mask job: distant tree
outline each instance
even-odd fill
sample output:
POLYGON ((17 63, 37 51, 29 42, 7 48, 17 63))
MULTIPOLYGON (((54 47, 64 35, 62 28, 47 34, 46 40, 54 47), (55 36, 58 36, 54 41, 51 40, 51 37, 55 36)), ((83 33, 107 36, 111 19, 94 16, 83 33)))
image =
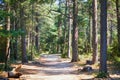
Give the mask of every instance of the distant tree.
POLYGON ((100 12, 101 10, 100 15, 100 39, 101 37, 100 42, 100 72, 108 73, 107 72, 107 0, 100 0, 100 12))
POLYGON ((72 40, 72 58, 71 62, 77 62, 78 60, 78 26, 77 22, 78 12, 78 4, 77 0, 73 0, 73 27, 72 40))

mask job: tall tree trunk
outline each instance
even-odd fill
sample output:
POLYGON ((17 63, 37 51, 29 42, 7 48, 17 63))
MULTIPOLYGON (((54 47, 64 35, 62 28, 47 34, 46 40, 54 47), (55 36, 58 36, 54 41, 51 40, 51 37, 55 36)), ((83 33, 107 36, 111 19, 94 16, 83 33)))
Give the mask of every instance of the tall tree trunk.
POLYGON ((77 0, 73 0, 73 27, 72 40, 72 58, 71 62, 77 62, 78 60, 78 26, 77 22, 78 10, 77 0))
MULTIPOLYGON (((61 39, 62 35, 62 28, 61 27, 62 23, 61 19, 61 15, 59 15, 58 18, 58 39, 57 52, 60 53, 61 53, 61 44, 59 43, 61 39)), ((61 14, 61 0, 59 0, 59 10, 58 10, 61 14)))
MULTIPOLYGON (((24 63, 28 63, 27 55, 26 48, 26 41, 25 37, 26 35, 24 33, 24 35, 21 36, 21 42, 22 56, 22 61, 23 65, 24 63)), ((24 32, 25 33, 25 24, 24 12, 24 8, 21 4, 20 7, 20 18, 21 18, 20 22, 20 26, 24 32)))
MULTIPOLYGON (((8 36, 6 39, 6 50, 5 55, 6 53, 5 58, 5 71, 7 71, 8 60, 10 56, 10 51, 9 53, 10 45, 10 40, 8 36)), ((7 22, 6 29, 8 32, 10 29, 10 16, 7 16, 7 20, 6 18, 7 22)), ((5 8, 7 8, 7 12, 10 13, 10 7, 9 3, 7 3, 7 7, 5 8)))
MULTIPOLYGON (((13 47, 14 51, 13 49, 14 59, 17 60, 18 58, 18 49, 17 44, 18 46, 18 40, 17 42, 18 38, 16 36, 15 41, 14 43, 13 41, 13 47)), ((13 24, 13 30, 17 31, 18 29, 18 25, 17 18, 15 17, 13 24)), ((14 13, 13 14, 14 16, 18 16, 16 14, 16 9, 17 11, 16 6, 18 4, 14 3, 14 13)))
POLYGON ((100 46, 100 72, 101 72, 107 73, 107 0, 100 0, 100 6, 101 4, 100 12, 101 10, 100 15, 100 32, 101 30, 100 35, 100 39, 101 37, 100 43, 101 41, 100 46))
POLYGON ((72 42, 71 38, 71 34, 72 22, 72 18, 71 20, 72 16, 72 12, 70 7, 71 5, 71 0, 67 0, 70 2, 68 2, 68 6, 69 18, 68 31, 68 58, 72 57, 71 56, 71 42, 72 42))
MULTIPOLYGON (((37 51, 39 51, 39 26, 38 24, 35 28, 36 35, 35 36, 35 46, 37 51)), ((36 17, 36 22, 39 23, 39 21, 38 17, 36 17)), ((32 17, 32 25, 33 23, 33 16, 32 17)), ((33 4, 32 9, 34 9, 34 5, 33 4)), ((33 15, 33 11, 32 14, 33 15)), ((37 16, 37 12, 36 15, 37 16)))
MULTIPOLYGON (((31 29, 30 33, 30 37, 31 49, 30 53, 31 55, 30 59, 33 60, 33 49, 35 44, 34 41, 35 41, 34 37, 35 39, 34 34, 32 30, 34 29, 31 29)), ((32 4, 31 9, 32 7, 32 15, 31 13, 32 17, 31 15, 32 23, 32 27, 34 27, 34 18, 33 20, 34 14, 34 10, 33 12, 34 8, 34 5, 36 4, 32 4)), ((36 18, 36 20, 37 20, 37 19, 36 18)))
POLYGON ((63 51, 64 55, 66 52, 66 43, 67 39, 66 38, 67 32, 66 34, 67 30, 67 26, 66 28, 67 24, 67 16, 68 4, 68 0, 66 0, 65 3, 65 10, 64 14, 65 12, 64 21, 64 32, 63 30, 64 38, 63 51))
POLYGON ((92 37, 93 51, 93 55, 92 58, 93 56, 92 60, 93 64, 97 62, 98 60, 98 45, 97 47, 98 43, 98 42, 97 38, 98 40, 97 35, 97 0, 93 0, 93 17, 92 21, 93 19, 92 24, 92 28, 93 26, 92 30, 93 28, 92 33, 93 36, 92 37))
MULTIPOLYGON (((120 44, 120 4, 120 0, 116 0, 116 7, 117 19, 117 31, 118 41, 118 45, 119 43, 120 44)), ((119 48, 118 49, 120 53, 120 45, 119 46, 119 48)))

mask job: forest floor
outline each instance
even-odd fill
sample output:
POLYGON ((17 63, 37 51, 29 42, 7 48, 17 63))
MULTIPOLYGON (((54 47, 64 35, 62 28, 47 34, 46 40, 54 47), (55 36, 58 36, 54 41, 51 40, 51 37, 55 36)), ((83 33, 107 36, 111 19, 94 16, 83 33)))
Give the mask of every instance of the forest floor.
MULTIPOLYGON (((83 67, 84 65, 85 67, 85 64, 80 62, 78 63, 72 63, 71 64, 70 59, 64 59, 60 58, 60 56, 58 55, 53 54, 49 55, 42 55, 40 59, 37 59, 33 62, 31 62, 28 64, 23 65, 21 71, 24 74, 19 78, 22 80, 93 80, 93 79, 96 75, 98 71, 98 67, 94 65, 93 67, 92 65, 93 71, 87 72, 83 72, 81 71, 83 67)), ((112 70, 112 73, 110 72, 111 73, 110 76, 112 79, 113 80, 120 80, 120 74, 114 74, 112 70)))
MULTIPOLYGON (((77 63, 72 63, 71 64, 70 59, 64 59, 60 58, 60 56, 58 55, 53 54, 49 55, 41 55, 41 58, 40 59, 36 59, 34 62, 32 61, 27 64, 22 65, 22 67, 21 71, 23 74, 20 78, 20 80, 99 80, 97 79, 93 79, 96 75, 98 72, 98 67, 95 65, 90 67, 94 68, 93 69, 93 71, 87 72, 83 72, 81 71, 82 69, 85 65, 85 63, 81 61, 77 63)), ((120 80, 120 74, 117 74, 115 71, 115 73, 112 71, 111 70, 114 70, 110 68, 110 76, 113 79, 103 79, 106 80, 120 80)), ((101 78, 100 80, 102 80, 101 78)))

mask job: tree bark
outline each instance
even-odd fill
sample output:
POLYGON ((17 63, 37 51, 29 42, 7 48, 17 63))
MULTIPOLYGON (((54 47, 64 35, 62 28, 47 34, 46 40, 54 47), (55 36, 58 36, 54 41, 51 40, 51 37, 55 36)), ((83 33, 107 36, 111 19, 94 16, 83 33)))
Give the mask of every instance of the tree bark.
POLYGON ((25 32, 25 25, 24 12, 24 8, 21 4, 20 6, 20 18, 21 18, 20 22, 20 26, 24 32, 24 33, 21 37, 21 42, 22 56, 22 61, 23 65, 24 63, 28 63, 27 55, 26 48, 26 42, 25 35, 26 37, 25 32))
POLYGON ((73 0, 73 27, 72 40, 72 58, 71 62, 77 62, 78 60, 78 26, 77 22, 78 10, 77 0, 73 0))
POLYGON ((36 31, 35 42, 36 50, 39 51, 39 29, 37 25, 35 31, 36 31))
POLYGON ((93 0, 93 17, 92 21, 93 19, 92 24, 92 28, 93 26, 92 30, 93 28, 92 33, 93 36, 92 37, 93 51, 93 55, 92 58, 93 56, 92 60, 93 64, 97 62, 98 60, 98 45, 97 47, 98 43, 98 42, 97 38, 98 40, 97 35, 97 0, 93 0))
POLYGON ((107 0, 100 0, 100 7, 101 5, 100 12, 101 10, 100 15, 100 32, 101 30, 100 35, 100 39, 101 37, 100 42, 101 42, 100 45, 100 72, 108 73, 107 72, 107 0))
MULTIPOLYGON (((61 18, 61 14, 58 16, 58 38, 57 51, 59 53, 61 53, 61 44, 59 43, 61 39, 62 35, 62 27, 61 29, 62 23, 61 18)), ((61 0, 59 0, 59 10, 57 10, 61 13, 61 0)))
MULTIPOLYGON (((6 53, 5 58, 5 71, 7 71, 8 60, 10 56, 10 51, 9 53, 10 45, 10 40, 8 36, 6 39, 6 50, 5 55, 6 53)), ((10 16, 7 16, 7 21, 6 30, 9 31, 10 29, 10 16)), ((7 12, 10 13, 10 6, 8 2, 7 5, 7 12)))
POLYGON ((71 38, 72 40, 71 35, 71 31, 72 25, 72 21, 71 16, 72 18, 72 12, 70 7, 71 5, 71 0, 67 0, 70 2, 68 2, 68 6, 69 18, 68 31, 68 36, 69 34, 68 39, 68 58, 72 57, 71 56, 71 43, 72 41, 71 38))
MULTIPOLYGON (((116 0, 116 7, 117 19, 117 32, 118 40, 118 44, 120 44, 120 2, 119 0, 116 0)), ((118 49, 120 53, 120 45, 119 45, 118 49)))
POLYGON ((67 37, 66 39, 67 33, 67 28, 68 30, 67 25, 67 21, 66 23, 67 19, 67 15, 68 5, 68 0, 66 0, 65 3, 65 10, 64 15, 65 13, 64 18, 64 32, 63 30, 64 38, 63 51, 64 55, 66 52, 66 45, 67 37))

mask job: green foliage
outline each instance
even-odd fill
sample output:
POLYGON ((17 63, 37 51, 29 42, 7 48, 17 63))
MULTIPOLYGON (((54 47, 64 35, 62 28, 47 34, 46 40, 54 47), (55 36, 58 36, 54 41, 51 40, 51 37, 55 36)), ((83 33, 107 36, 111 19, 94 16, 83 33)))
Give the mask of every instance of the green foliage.
POLYGON ((4 69, 4 64, 0 64, 0 71, 3 71, 4 69))
POLYGON ((61 57, 63 58, 67 58, 67 54, 62 54, 61 57))
POLYGON ((113 60, 114 58, 115 61, 119 61, 118 57, 120 57, 120 53, 118 47, 119 49, 119 45, 116 39, 110 47, 108 47, 108 58, 109 60, 113 60))
POLYGON ((108 60, 112 61, 116 69, 117 68, 119 71, 120 63, 120 53, 118 47, 119 49, 119 45, 116 39, 115 39, 113 43, 109 48, 108 46, 108 60))
POLYGON ((25 33, 25 32, 21 30, 16 31, 14 30, 6 31, 8 30, 0 30, 0 36, 3 37, 18 37, 18 36, 26 34, 25 33))
MULTIPOLYGON (((1 63, 0 66, 0 71, 5 71, 4 68, 5 64, 1 63)), ((7 71, 11 71, 13 69, 10 65, 9 63, 7 66, 7 71)))
POLYGON ((107 73, 103 72, 99 72, 96 77, 97 78, 106 78, 110 75, 107 73))
POLYGON ((6 41, 6 38, 2 37, 0 37, 0 62, 4 62, 5 56, 5 48, 6 44, 5 46, 6 41))
POLYGON ((7 13, 7 11, 0 10, 0 26, 3 25, 1 26, 5 25, 5 18, 10 15, 7 13))

